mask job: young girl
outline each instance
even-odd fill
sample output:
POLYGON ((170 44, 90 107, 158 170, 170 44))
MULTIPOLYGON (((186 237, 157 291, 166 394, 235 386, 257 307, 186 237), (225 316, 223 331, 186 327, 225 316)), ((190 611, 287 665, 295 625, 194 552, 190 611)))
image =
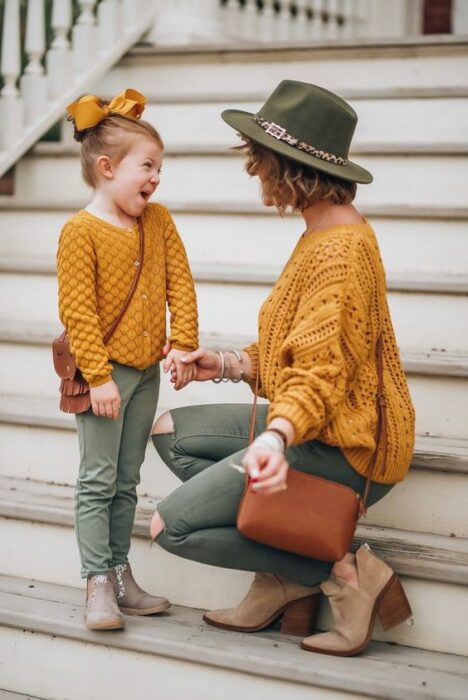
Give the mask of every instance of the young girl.
POLYGON ((171 313, 171 327, 164 369, 174 368, 181 385, 194 376, 194 364, 185 369, 180 360, 187 350, 198 348, 198 327, 195 291, 185 250, 169 212, 161 205, 147 203, 159 184, 164 145, 158 133, 149 123, 139 120, 145 106, 145 97, 134 90, 125 90, 107 105, 95 96, 87 95, 68 107, 69 118, 74 122, 76 140, 82 143, 81 158, 83 178, 94 190, 92 202, 68 221, 61 232, 58 253, 59 315, 68 333, 77 365, 90 385, 92 409, 76 416, 80 449, 80 467, 76 490, 76 532, 82 567, 82 576, 87 578, 85 623, 89 629, 115 629, 124 627, 122 613, 144 615, 167 610, 170 603, 166 599, 149 595, 139 588, 134 579, 127 559, 137 499, 136 488, 157 403, 159 388, 159 365, 166 342, 166 301, 171 313), (107 345, 102 340, 123 306, 139 263, 139 218, 142 222, 144 234, 144 259, 139 281, 128 308, 107 345))

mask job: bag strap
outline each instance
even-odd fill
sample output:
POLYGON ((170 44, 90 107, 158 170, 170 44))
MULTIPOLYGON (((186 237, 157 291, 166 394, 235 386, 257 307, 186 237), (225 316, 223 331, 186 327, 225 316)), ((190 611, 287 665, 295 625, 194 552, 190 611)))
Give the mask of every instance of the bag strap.
POLYGON ((106 345, 114 333, 118 326, 129 305, 137 287, 142 271, 144 259, 144 231, 141 217, 138 217, 139 237, 139 258, 136 262, 137 270, 135 274, 129 291, 122 307, 118 315, 104 337, 103 342, 106 345))
MULTIPOLYGON (((386 464, 387 446, 386 401, 384 392, 383 369, 383 332, 381 331, 376 342, 376 360, 378 380, 376 401, 377 411, 377 419, 375 435, 375 441, 376 447, 372 459, 363 497, 361 503, 360 512, 359 516, 366 514, 366 506, 371 482, 376 470, 380 444, 383 448, 382 465, 386 464)), ((256 381, 255 390, 249 429, 249 444, 253 441, 254 435, 257 407, 259 383, 259 364, 256 375, 256 381)))
POLYGON ((386 465, 387 447, 387 432, 386 409, 386 402, 384 390, 383 371, 383 330, 378 337, 376 345, 376 359, 378 379, 376 403, 377 405, 377 419, 375 437, 375 450, 372 457, 361 506, 361 515, 365 515, 367 509, 366 507, 371 481, 377 469, 377 465, 380 445, 383 448, 382 467, 386 465))

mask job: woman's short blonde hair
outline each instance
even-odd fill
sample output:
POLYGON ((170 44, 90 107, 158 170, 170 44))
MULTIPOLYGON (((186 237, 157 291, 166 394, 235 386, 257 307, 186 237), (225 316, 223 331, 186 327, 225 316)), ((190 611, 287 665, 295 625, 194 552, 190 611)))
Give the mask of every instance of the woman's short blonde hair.
POLYGON ((281 215, 289 206, 295 211, 302 211, 320 200, 326 200, 338 204, 349 204, 354 200, 356 193, 356 183, 339 178, 279 155, 267 148, 244 137, 245 143, 235 148, 246 156, 245 168, 250 176, 261 176, 263 195, 274 203, 281 215))
POLYGON ((75 128, 74 138, 82 144, 81 155, 81 165, 83 178, 87 184, 94 188, 97 182, 95 166, 98 156, 107 155, 116 165, 129 153, 136 137, 144 137, 155 142, 160 149, 164 148, 163 142, 158 132, 152 125, 145 121, 137 120, 117 114, 110 114, 94 127, 80 131, 75 128))

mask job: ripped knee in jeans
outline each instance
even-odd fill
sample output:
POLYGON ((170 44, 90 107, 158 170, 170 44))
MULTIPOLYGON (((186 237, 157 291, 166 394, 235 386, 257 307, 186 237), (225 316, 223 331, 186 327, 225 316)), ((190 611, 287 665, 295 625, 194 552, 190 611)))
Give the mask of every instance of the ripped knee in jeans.
POLYGON ((155 422, 152 428, 151 434, 152 436, 156 435, 169 434, 174 432, 174 425, 170 410, 160 415, 155 422))

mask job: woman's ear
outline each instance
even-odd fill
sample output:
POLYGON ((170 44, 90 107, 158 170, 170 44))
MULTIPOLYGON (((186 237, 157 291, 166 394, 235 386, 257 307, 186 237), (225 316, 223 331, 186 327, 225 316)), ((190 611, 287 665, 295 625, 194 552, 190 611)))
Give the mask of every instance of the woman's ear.
POLYGON ((107 155, 102 155, 97 158, 95 165, 96 172, 101 175, 107 179, 113 179, 114 175, 114 169, 112 163, 110 159, 107 155))

